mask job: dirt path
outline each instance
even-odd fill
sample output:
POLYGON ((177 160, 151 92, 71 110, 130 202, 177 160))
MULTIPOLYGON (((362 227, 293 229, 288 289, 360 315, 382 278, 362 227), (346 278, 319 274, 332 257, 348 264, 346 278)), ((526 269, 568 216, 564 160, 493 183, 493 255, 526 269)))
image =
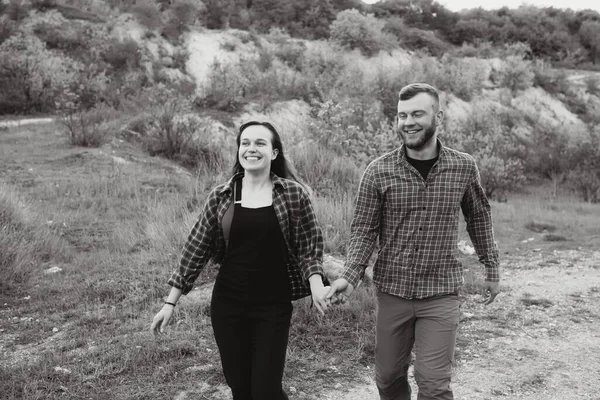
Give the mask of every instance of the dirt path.
MULTIPOLYGON (((502 399, 509 400, 600 400, 600 266, 600 252, 568 251, 555 251, 550 253, 535 252, 506 260, 503 275, 503 292, 494 304, 486 307, 479 303, 479 296, 467 296, 462 307, 460 332, 457 347, 457 360, 453 381, 455 397, 462 400, 502 399)), ((378 400, 372 372, 365 371, 365 382, 357 385, 339 385, 339 389, 322 394, 320 398, 335 400, 378 400)), ((416 400, 416 389, 412 398, 416 400)))

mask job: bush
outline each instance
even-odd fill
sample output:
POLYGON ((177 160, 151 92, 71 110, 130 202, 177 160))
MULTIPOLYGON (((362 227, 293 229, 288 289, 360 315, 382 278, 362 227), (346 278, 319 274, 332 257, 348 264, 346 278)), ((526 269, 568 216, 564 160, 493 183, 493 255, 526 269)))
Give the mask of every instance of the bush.
POLYGON ((31 3, 27 1, 19 0, 9 0, 6 6, 5 13, 9 19, 16 22, 20 22, 28 16, 31 9, 31 3))
POLYGON ((135 70, 140 68, 141 50, 139 44, 133 39, 120 40, 113 37, 107 44, 102 54, 102 59, 107 63, 112 66, 113 70, 117 72, 123 72, 127 70, 135 70))
POLYGON ((450 49, 450 44, 437 37, 433 31, 419 29, 406 26, 401 18, 394 17, 387 20, 385 28, 385 31, 389 32, 395 36, 398 39, 400 46, 412 50, 418 50, 436 57, 442 56, 447 51, 450 49))
POLYGON ((592 76, 588 76, 585 80, 586 88, 587 92, 593 95, 600 97, 600 76, 596 75, 590 75, 592 76))
POLYGON ((330 27, 330 38, 333 42, 338 44, 345 48, 352 49, 359 49, 364 55, 371 56, 382 50, 390 50, 397 47, 397 41, 395 37, 388 33, 384 32, 385 22, 376 18, 372 14, 364 15, 354 9, 339 12, 330 27))
POLYGON ((519 91, 525 90, 533 86, 534 82, 535 74, 532 69, 531 62, 523 59, 519 56, 514 56, 512 55, 507 57, 499 72, 500 76, 499 80, 501 85, 510 89, 514 96, 519 91))
POLYGON ((372 110, 365 109, 365 105, 355 99, 343 97, 337 100, 331 99, 323 103, 319 102, 313 103, 311 113, 313 117, 309 125, 309 133, 314 141, 325 148, 341 157, 348 157, 360 167, 364 167, 375 158, 399 146, 399 138, 391 125, 383 119, 381 105, 371 103, 372 110))
POLYGON ((66 134, 71 145, 75 146, 90 147, 99 147, 106 143, 115 132, 116 129, 114 123, 117 119, 117 114, 115 110, 107 106, 99 105, 89 110, 75 109, 70 110, 61 121, 66 130, 66 134))
POLYGON ((77 72, 80 67, 79 63, 66 57, 58 55, 48 50, 43 42, 36 37, 21 32, 12 36, 0 45, 0 107, 7 112, 51 111, 55 109, 55 100, 62 92, 63 88, 71 85, 77 78, 77 72))
POLYGON ((572 86, 568 80, 568 77, 565 71, 561 70, 556 71, 552 69, 543 62, 537 60, 533 67, 534 77, 533 85, 542 88, 548 93, 553 95, 566 94, 572 90, 572 86))
MULTIPOLYGON (((442 57, 440 64, 441 71, 437 72, 434 70, 429 72, 427 82, 430 82, 439 89, 444 91, 453 93, 458 97, 466 101, 470 101, 474 97, 481 93, 484 83, 487 79, 487 73, 484 61, 476 59, 462 58, 458 58, 452 57, 447 54, 442 57)), ((432 64, 429 68, 434 68, 436 64, 432 64)))
POLYGON ((17 28, 17 23, 11 20, 6 16, 0 14, 0 45, 6 40, 13 35, 17 28))
POLYGON ((146 135, 143 139, 147 150, 154 156, 159 155, 179 162, 185 166, 191 168, 205 167, 213 169, 223 163, 222 149, 225 144, 211 138, 211 125, 191 114, 189 101, 165 89, 160 89, 151 94, 152 107, 148 114, 148 119, 146 135))
POLYGON ((33 31, 37 37, 45 43, 48 49, 55 49, 62 50, 68 53, 73 53, 80 49, 87 50, 88 46, 84 38, 84 34, 74 29, 64 28, 66 27, 43 22, 36 24, 33 31))
POLYGON ((571 167, 568 174, 568 183, 584 202, 589 202, 596 203, 600 202, 600 126, 596 126, 595 129, 590 129, 586 138, 577 142, 575 146, 571 148, 568 157, 572 160, 571 167))
POLYGON ((522 147, 514 134, 511 121, 515 121, 515 116, 493 104, 486 105, 474 102, 472 111, 465 120, 450 120, 442 136, 447 145, 472 155, 477 162, 480 171, 482 185, 488 197, 492 198, 496 195, 501 195, 518 189, 525 181, 523 164, 519 156, 523 151, 522 147))
POLYGON ((156 1, 152 0, 143 0, 137 2, 130 10, 139 23, 150 30, 157 30, 161 27, 162 23, 161 13, 160 6, 156 1))

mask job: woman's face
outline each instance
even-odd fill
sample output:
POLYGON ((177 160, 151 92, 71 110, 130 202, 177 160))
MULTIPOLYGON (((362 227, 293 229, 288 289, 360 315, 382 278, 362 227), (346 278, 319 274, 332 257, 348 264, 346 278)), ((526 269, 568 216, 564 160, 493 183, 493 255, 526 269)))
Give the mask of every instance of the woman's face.
POLYGON ((238 151, 238 156, 241 166, 247 171, 258 171, 265 170, 270 171, 271 163, 277 156, 278 150, 273 148, 272 143, 272 134, 270 130, 264 126, 260 125, 252 125, 243 130, 240 136, 240 145, 238 151))

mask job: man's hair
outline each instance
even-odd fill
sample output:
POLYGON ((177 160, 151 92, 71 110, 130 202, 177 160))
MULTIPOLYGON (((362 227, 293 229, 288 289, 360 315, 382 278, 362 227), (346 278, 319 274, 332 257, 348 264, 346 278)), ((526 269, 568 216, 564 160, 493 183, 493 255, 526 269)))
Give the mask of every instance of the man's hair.
POLYGON ((399 100, 404 101, 408 100, 414 97, 420 93, 424 93, 428 94, 433 97, 436 103, 437 108, 439 109, 439 94, 436 88, 428 84, 424 83, 412 83, 402 88, 399 93, 399 100))

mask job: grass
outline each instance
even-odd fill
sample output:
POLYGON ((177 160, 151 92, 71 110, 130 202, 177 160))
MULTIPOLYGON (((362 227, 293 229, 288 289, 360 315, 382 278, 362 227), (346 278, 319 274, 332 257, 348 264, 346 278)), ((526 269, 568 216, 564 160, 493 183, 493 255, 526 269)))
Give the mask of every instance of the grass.
MULTIPOLYGON (((181 303, 167 335, 156 339, 149 333, 149 324, 168 290, 166 279, 177 261, 180 249, 207 192, 227 175, 206 169, 191 174, 160 158, 150 157, 130 145, 116 141, 99 148, 73 148, 54 125, 12 128, 0 136, 0 223, 12 233, 0 235, 1 257, 13 251, 22 258, 2 259, 0 301, 2 332, 0 343, 7 357, 0 361, 0 392, 5 399, 47 399, 70 398, 117 399, 175 398, 183 389, 194 398, 211 398, 224 384, 206 303, 181 303), (55 274, 42 274, 46 266, 59 265, 63 270, 55 274)), ((298 393, 291 398, 302 398, 299 393, 315 393, 315 388, 329 388, 340 380, 353 381, 362 373, 356 365, 373 365, 375 312, 374 285, 367 278, 348 304, 332 309, 324 318, 316 312, 307 299, 295 303, 284 385, 295 387, 298 393)), ((545 221, 556 227, 554 234, 576 239, 575 241, 535 241, 536 246, 590 246, 600 235, 598 205, 577 203, 567 198, 555 200, 522 195, 503 203, 492 203, 497 238, 503 255, 525 245, 520 241, 538 233, 526 229, 529 221, 545 221)), ((318 193, 314 205, 324 229, 327 252, 344 257, 353 207, 353 193, 336 188, 336 196, 318 193)), ((480 293, 483 272, 474 256, 465 256, 467 294, 480 293)), ((214 280, 215 268, 209 268, 201 274, 197 284, 214 280)), ((551 306, 542 299, 522 299, 522 306, 551 306)), ((335 161, 341 166, 335 173, 347 180, 356 176, 353 170, 343 175, 342 160, 335 161)), ((308 159, 297 162, 311 168, 308 159)), ((301 159, 302 151, 293 154, 301 159)))

